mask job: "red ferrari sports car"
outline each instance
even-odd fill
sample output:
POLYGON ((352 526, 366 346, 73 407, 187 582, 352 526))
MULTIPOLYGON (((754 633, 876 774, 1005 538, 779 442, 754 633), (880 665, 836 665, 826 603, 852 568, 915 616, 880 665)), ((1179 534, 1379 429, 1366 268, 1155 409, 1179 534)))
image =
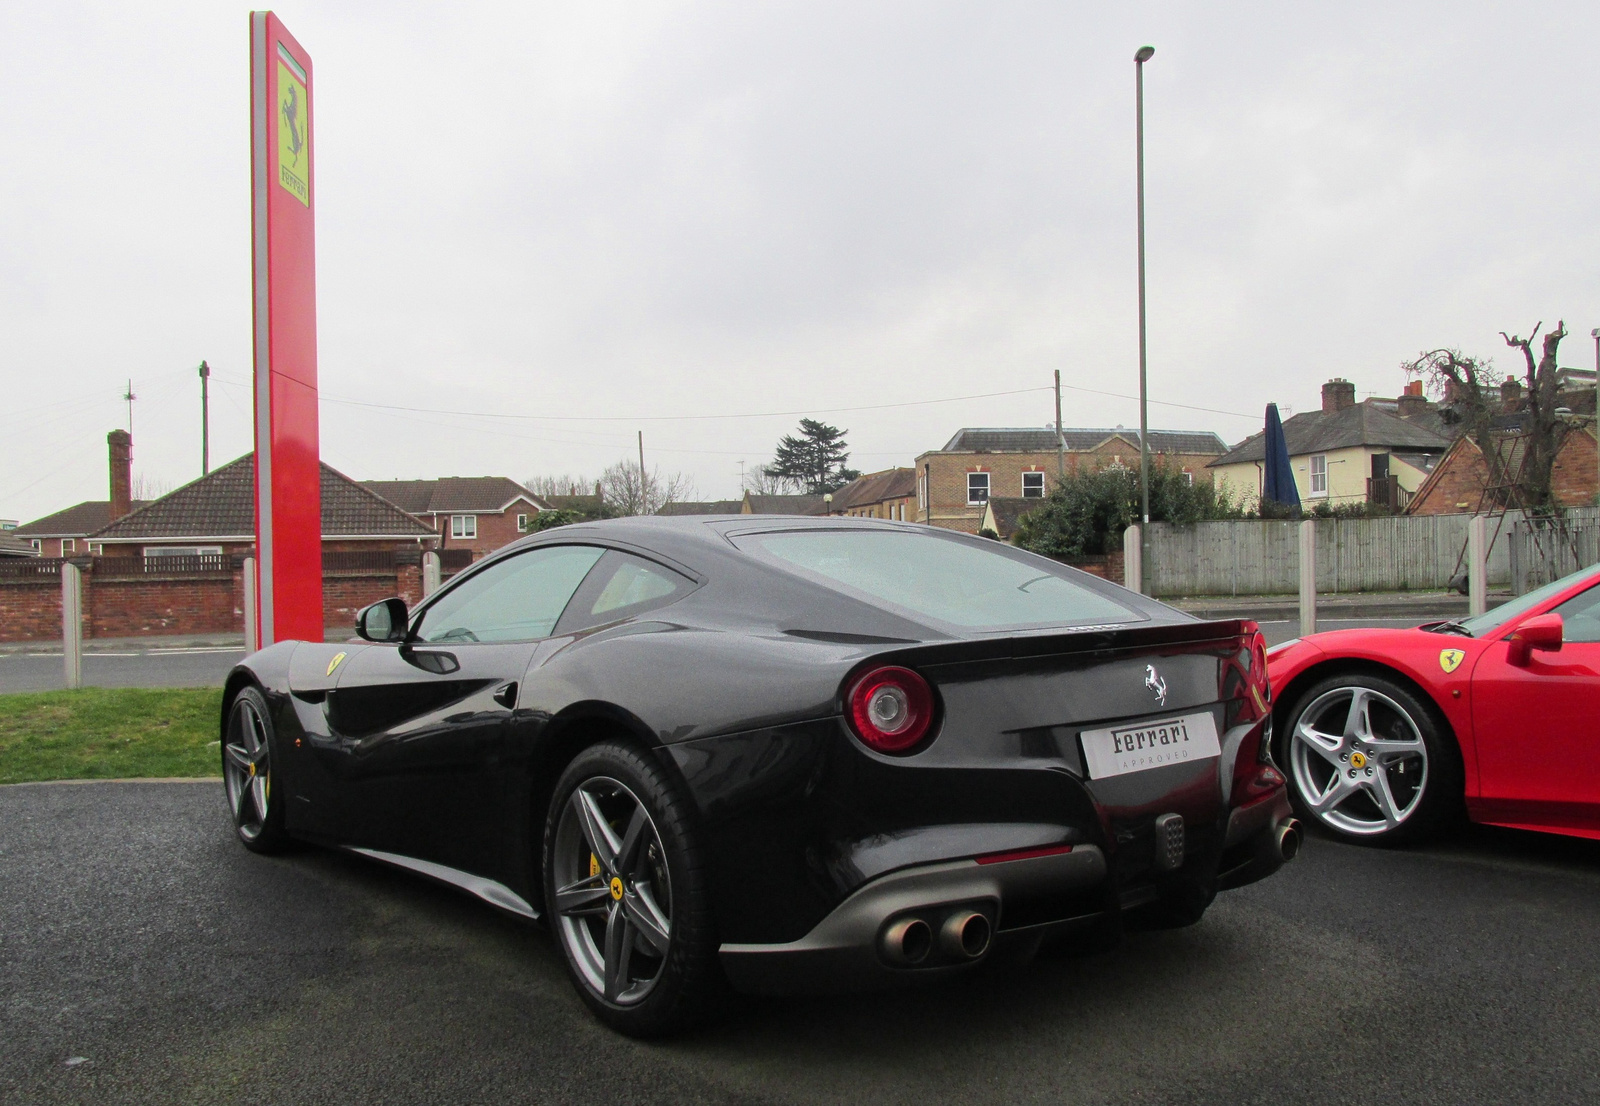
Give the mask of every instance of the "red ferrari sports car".
POLYGON ((1600 839, 1600 566, 1589 567, 1473 618, 1427 624, 1411 629, 1368 628, 1327 632, 1283 643, 1267 653, 1274 696, 1274 755, 1288 776, 1291 800, 1301 814, 1347 840, 1392 843, 1418 839, 1446 824, 1463 809, 1473 821, 1600 839))

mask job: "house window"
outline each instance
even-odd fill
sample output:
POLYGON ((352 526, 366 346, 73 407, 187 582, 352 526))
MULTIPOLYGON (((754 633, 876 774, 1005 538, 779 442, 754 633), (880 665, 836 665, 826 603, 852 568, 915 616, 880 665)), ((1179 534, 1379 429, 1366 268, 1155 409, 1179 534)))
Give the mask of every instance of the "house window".
POLYGON ((517 532, 526 533, 529 527, 529 515, 525 513, 519 513, 516 517, 517 532))
POLYGON ((989 499, 990 489, 990 474, 986 472, 968 472, 967 477, 967 505, 977 505, 986 503, 989 499))
POLYGON ((1328 495, 1327 460, 1326 455, 1313 455, 1310 460, 1310 496, 1324 496, 1328 495))
POLYGON ((919 476, 918 483, 918 501, 920 509, 926 510, 928 505, 927 475, 919 476))
POLYGON ((477 535, 477 521, 475 515, 451 515, 451 537, 459 539, 475 539, 477 535))
POLYGON ((1027 498, 1042 498, 1044 494, 1044 472, 1024 472, 1021 477, 1022 481, 1022 497, 1027 498))
POLYGON ((42 543, 41 539, 35 538, 31 540, 31 544, 34 550, 38 551, 42 551, 42 543))
POLYGON ((68 553, 76 552, 76 540, 71 538, 63 538, 61 544, 63 556, 68 553))
POLYGON ((1182 472, 1185 484, 1192 486, 1194 482, 1194 476, 1193 472, 1185 468, 1182 472))

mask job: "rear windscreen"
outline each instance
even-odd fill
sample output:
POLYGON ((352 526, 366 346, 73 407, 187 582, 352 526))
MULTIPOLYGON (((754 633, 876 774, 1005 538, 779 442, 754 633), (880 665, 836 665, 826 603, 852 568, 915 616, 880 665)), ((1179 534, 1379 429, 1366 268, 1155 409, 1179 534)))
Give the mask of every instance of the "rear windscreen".
POLYGON ((1065 567, 985 541, 975 542, 928 533, 842 529, 796 531, 739 535, 739 547, 758 552, 859 593, 956 626, 987 630, 1023 626, 1105 624, 1141 621, 1147 616, 1073 580, 1065 567))

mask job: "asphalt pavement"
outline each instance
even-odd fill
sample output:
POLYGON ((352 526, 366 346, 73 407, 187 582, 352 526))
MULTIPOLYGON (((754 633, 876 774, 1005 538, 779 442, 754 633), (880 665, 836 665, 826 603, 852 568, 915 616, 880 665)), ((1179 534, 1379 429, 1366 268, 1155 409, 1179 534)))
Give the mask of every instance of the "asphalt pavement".
POLYGON ((657 1103, 1455 1103, 1592 1101, 1600 1057, 1600 844, 1481 828, 1422 851, 1367 850, 1313 837, 1298 861, 1265 883, 1223 895, 1197 927, 1131 936, 1114 952, 991 971, 948 986, 848 998, 744 1001, 725 1021, 686 1039, 641 1045, 596 1025, 572 992, 548 936, 465 895, 345 854, 313 849, 280 859, 253 856, 232 840, 218 781, 199 783, 96 783, 0 786, 0 1101, 39 1103, 657 1103))

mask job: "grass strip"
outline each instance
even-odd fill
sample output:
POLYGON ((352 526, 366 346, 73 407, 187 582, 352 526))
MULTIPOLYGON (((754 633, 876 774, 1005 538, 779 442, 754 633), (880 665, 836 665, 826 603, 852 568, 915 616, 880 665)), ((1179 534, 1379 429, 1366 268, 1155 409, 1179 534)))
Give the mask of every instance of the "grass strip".
POLYGON ((77 690, 0 695, 0 784, 69 779, 216 776, 220 774, 219 727, 221 689, 86 688, 77 690))

